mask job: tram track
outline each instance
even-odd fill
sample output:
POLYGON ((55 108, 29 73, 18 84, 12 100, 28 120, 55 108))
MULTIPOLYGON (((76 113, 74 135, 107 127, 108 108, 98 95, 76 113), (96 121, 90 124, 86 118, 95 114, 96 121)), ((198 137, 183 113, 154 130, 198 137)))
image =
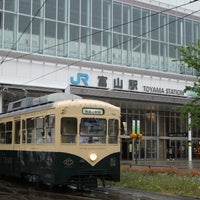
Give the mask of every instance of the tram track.
POLYGON ((47 187, 43 188, 30 184, 20 183, 15 181, 13 182, 5 180, 0 179, 0 199, 3 200, 39 200, 37 199, 44 200, 95 200, 114 200, 112 199, 119 200, 157 200, 194 200, 194 198, 182 197, 175 196, 171 195, 167 195, 140 190, 129 188, 117 187, 113 187, 99 188, 92 190, 84 190, 80 191, 76 190, 71 190, 63 188, 52 189, 47 187))
POLYGON ((73 190, 68 188, 68 189, 60 187, 61 188, 51 188, 46 186, 42 187, 40 187, 37 185, 25 182, 19 182, 16 180, 8 180, 0 179, 0 199, 3 200, 8 200, 6 199, 15 200, 28 200, 30 199, 35 200, 39 198, 41 200, 56 200, 54 199, 61 200, 80 200, 78 199, 85 200, 109 200, 111 199, 109 193, 106 189, 100 188, 92 190, 73 190))

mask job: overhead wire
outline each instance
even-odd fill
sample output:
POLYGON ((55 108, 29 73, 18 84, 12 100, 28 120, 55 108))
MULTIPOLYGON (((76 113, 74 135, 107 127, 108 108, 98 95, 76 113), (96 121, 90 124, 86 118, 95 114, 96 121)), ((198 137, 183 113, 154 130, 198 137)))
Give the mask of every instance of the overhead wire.
MULTIPOLYGON (((150 30, 138 36, 134 36, 134 37, 130 39, 117 44, 105 49, 101 51, 86 57, 84 58, 86 59, 80 59, 71 63, 71 64, 60 68, 50 72, 31 80, 24 83, 24 85, 44 77, 56 72, 62 70, 71 65, 74 65, 82 61, 83 60, 88 59, 103 52, 118 46, 135 39, 152 32, 177 21, 194 14, 200 11, 200 10, 196 11, 195 11, 177 19, 158 27, 150 30)), ((75 39, 74 40, 74 41, 80 39, 102 32, 112 29, 131 23, 135 22, 139 20, 142 20, 149 17, 172 10, 176 9, 183 6, 193 3, 200 0, 194 0, 187 3, 183 3, 185 4, 180 5, 170 8, 159 11, 161 12, 156 12, 152 14, 148 15, 145 16, 141 18, 137 18, 137 19, 114 26, 110 28, 105 29, 98 31, 94 32, 96 33, 86 35, 75 39)), ((8 60, 4 60, 4 62, 8 62, 9 61, 27 56, 32 54, 35 52, 30 52, 32 53, 25 54, 8 60)), ((46 50, 52 48, 56 46, 62 45, 73 41, 73 40, 71 40, 60 44, 54 45, 50 47, 45 48, 42 50, 46 50)), ((40 9, 41 11, 42 7, 43 5, 44 7, 44 2, 40 9)), ((46 3, 47 0, 45 0, 46 3)), ((30 24, 29 25, 30 27, 30 24)))
POLYGON ((24 30, 16 41, 12 46, 11 48, 6 55, 2 60, 0 63, 0 64, 4 63, 6 59, 10 54, 12 52, 12 48, 13 50, 17 45, 17 44, 22 37, 24 33, 25 33, 32 23, 41 10, 44 6, 46 4, 47 0, 43 0, 45 1, 43 3, 34 15, 30 21, 27 25, 24 30))
MULTIPOLYGON (((172 10, 188 5, 197 1, 200 1, 198 0, 192 0, 192 1, 170 8, 165 9, 160 11, 161 12, 155 12, 152 14, 146 15, 143 17, 138 18, 124 23, 113 26, 109 28, 105 28, 102 30, 96 31, 93 33, 89 34, 79 37, 54 45, 41 49, 39 49, 39 51, 44 51, 49 49, 54 48, 61 45, 67 44, 73 41, 79 40, 87 37, 92 36, 96 34, 100 33, 113 29, 132 23, 136 22, 136 21, 145 19, 152 16, 167 12, 168 11, 172 10)), ((20 58, 22 58, 31 55, 35 53, 38 53, 38 50, 37 50, 30 53, 26 53, 22 55, 18 56, 17 57, 6 60, 7 56, 8 58, 8 53, 5 57, 5 58, 0 64, 4 64, 2 63, 6 62, 20 58)), ((44 4, 47 0, 43 3, 42 7, 44 4)), ((22 36, 24 34, 23 32, 22 36)), ((9 54, 11 52, 10 50, 9 54)), ((30 27, 30 24, 29 25, 30 27)))
POLYGON ((29 83, 37 80, 44 77, 45 76, 47 76, 56 72, 60 71, 64 69, 66 69, 66 67, 68 67, 72 65, 75 65, 83 60, 87 60, 92 57, 94 57, 94 56, 106 51, 108 51, 108 50, 116 47, 130 41, 140 37, 154 31, 169 25, 170 24, 171 24, 179 20, 184 19, 184 18, 196 13, 200 11, 200 9, 198 10, 193 12, 182 17, 175 20, 170 21, 170 22, 158 27, 148 31, 138 36, 134 36, 134 37, 128 40, 122 42, 118 44, 111 46, 113 47, 106 48, 106 49, 91 55, 92 56, 85 57, 85 59, 78 60, 73 62, 68 65, 55 70, 42 75, 36 78, 31 80, 24 83, 23 85, 25 85, 29 83))

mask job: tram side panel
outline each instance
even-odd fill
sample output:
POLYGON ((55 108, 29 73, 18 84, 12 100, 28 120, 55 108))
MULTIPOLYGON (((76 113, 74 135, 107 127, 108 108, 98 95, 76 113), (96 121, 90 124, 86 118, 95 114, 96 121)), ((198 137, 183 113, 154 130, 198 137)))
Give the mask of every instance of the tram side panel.
POLYGON ((0 154, 0 174, 3 176, 13 175, 13 151, 1 149, 0 154))

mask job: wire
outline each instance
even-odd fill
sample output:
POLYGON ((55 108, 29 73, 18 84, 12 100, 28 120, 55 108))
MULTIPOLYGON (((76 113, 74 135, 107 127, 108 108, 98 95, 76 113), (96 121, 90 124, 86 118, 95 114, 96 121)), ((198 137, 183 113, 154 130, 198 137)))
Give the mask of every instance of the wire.
MULTIPOLYGON (((200 1, 198 0, 194 0, 187 3, 186 3, 176 6, 175 7, 162 10, 163 11, 152 13, 154 14, 147 15, 141 18, 137 18, 137 19, 114 26, 110 28, 108 28, 101 30, 97 31, 94 33, 85 35, 85 36, 80 37, 73 39, 69 41, 63 42, 59 44, 54 45, 38 50, 40 51, 44 51, 58 46, 70 43, 70 42, 82 39, 86 37, 92 36, 99 33, 107 31, 111 29, 114 29, 118 27, 126 25, 130 23, 137 22, 135 21, 146 19, 144 18, 152 17, 152 16, 172 10, 176 9, 183 6, 193 3, 197 1, 200 1)), ((4 60, 2 60, 0 64, 4 64, 2 63, 6 62, 20 58, 27 57, 25 56, 31 55, 35 53, 38 53, 38 51, 35 51, 30 53, 24 54, 20 56, 6 60, 6 59, 11 51, 5 56, 4 60)), ((16 40, 19 41, 19 40, 20 39, 16 40)), ((44 2, 45 3, 47 0, 44 2)), ((17 41, 15 44, 16 45, 17 41)), ((30 27, 30 24, 29 25, 30 27)))
MULTIPOLYGON (((138 20, 144 19, 151 16, 157 15, 157 14, 172 10, 185 5, 199 1, 200 0, 194 0, 184 4, 168 9, 162 10, 161 12, 157 12, 153 14, 145 16, 145 17, 135 19, 135 20, 127 22, 123 24, 118 25, 107 29, 105 29, 102 31, 97 31, 100 32, 101 32, 114 28, 134 22, 138 20)), ((198 10, 184 16, 182 18, 178 18, 178 20, 174 20, 168 23, 156 28, 142 34, 133 38, 134 39, 135 39, 149 33, 161 28, 170 24, 174 22, 184 18, 193 14, 197 12, 199 12, 199 10, 198 10)), ((24 83, 24 85, 31 82, 39 79, 45 77, 43 76, 48 76, 48 75, 64 69, 66 68, 66 66, 61 68, 60 68, 51 72, 45 74, 29 81, 24 83)), ((94 54, 90 56, 85 58, 86 59, 88 59, 105 51, 109 51, 108 50, 120 45, 121 45, 131 40, 133 39, 130 39, 129 40, 123 41, 123 42, 113 46, 104 50, 94 54)), ((20 58, 33 54, 34 52, 31 53, 25 54, 5 61, 4 59, 4 62, 7 62, 15 59, 20 58)), ((78 63, 82 61, 83 59, 76 61, 72 63, 69 65, 68 66, 77 64, 78 63)), ((59 44, 43 49, 44 50, 57 46, 61 45, 62 44, 59 44)), ((94 34, 90 34, 76 39, 75 40, 85 37, 87 37, 94 34)), ((67 43, 72 41, 73 40, 62 43, 63 44, 67 43)), ((98 32, 93 33, 95 34, 98 32)))
POLYGON ((46 4, 47 0, 45 0, 38 10, 37 11, 33 17, 25 28, 23 32, 21 34, 17 40, 12 46, 10 50, 4 58, 2 59, 1 64, 4 63, 4 62, 9 55, 12 51, 12 48, 13 50, 16 46, 18 42, 29 27, 32 23, 38 14, 44 6, 46 4))
POLYGON ((164 13, 168 11, 173 10, 186 5, 193 3, 193 1, 195 2, 196 1, 200 1, 198 0, 194 0, 187 3, 185 3, 181 5, 177 6, 176 6, 172 8, 165 9, 159 12, 156 12, 152 14, 144 16, 145 17, 138 18, 131 21, 126 22, 118 25, 116 25, 110 28, 106 28, 102 30, 96 31, 94 33, 88 34, 87 35, 76 38, 69 41, 63 42, 59 44, 53 45, 45 48, 39 51, 42 51, 50 49, 64 44, 68 44, 70 42, 82 39, 86 37, 92 36, 99 33, 107 31, 111 29, 114 29, 131 23, 136 22, 136 21, 145 19, 149 17, 151 17, 155 15, 157 15, 161 13, 164 13))
MULTIPOLYGON (((138 36, 136 36, 132 39, 132 38, 128 40, 124 41, 123 42, 106 49, 94 54, 90 56, 85 58, 86 59, 88 59, 105 51, 109 51, 108 50, 123 44, 132 40, 138 38, 149 33, 164 27, 169 25, 170 24, 185 18, 186 17, 187 17, 196 13, 200 11, 200 9, 198 10, 193 12, 182 17, 175 20, 170 21, 170 22, 165 24, 161 26, 148 31, 138 36)), ((44 77, 45 76, 47 76, 51 74, 62 70, 69 66, 74 65, 82 61, 82 58, 81 60, 75 61, 70 64, 67 66, 62 67, 51 72, 44 74, 43 75, 31 80, 24 83, 23 85, 25 85, 29 83, 44 77)))

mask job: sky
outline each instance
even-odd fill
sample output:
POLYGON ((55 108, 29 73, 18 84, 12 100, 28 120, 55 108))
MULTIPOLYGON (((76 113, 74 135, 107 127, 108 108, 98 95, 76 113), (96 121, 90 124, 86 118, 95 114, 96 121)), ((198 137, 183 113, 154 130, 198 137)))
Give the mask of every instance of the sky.
MULTIPOLYGON (((163 2, 169 4, 176 5, 180 5, 186 3, 192 2, 194 0, 158 0, 159 2, 163 2)), ((185 8, 193 10, 197 10, 200 9, 200 1, 197 1, 193 3, 188 4, 190 5, 185 6, 185 8)))
MULTIPOLYGON (((191 2, 194 0, 148 0, 153 2, 156 1, 154 2, 159 2, 173 5, 178 6, 176 5, 180 5, 191 2)), ((196 11, 200 9, 200 0, 197 1, 193 3, 190 3, 190 4, 184 7, 184 8, 196 11)), ((141 0, 143 1, 145 0, 141 0)))
MULTIPOLYGON (((188 3, 194 0, 158 0, 159 2, 163 2, 169 4, 176 5, 180 5, 186 3, 188 3)), ((185 6, 185 8, 193 10, 199 10, 200 8, 200 1, 197 1, 193 3, 188 4, 190 5, 185 6)))

